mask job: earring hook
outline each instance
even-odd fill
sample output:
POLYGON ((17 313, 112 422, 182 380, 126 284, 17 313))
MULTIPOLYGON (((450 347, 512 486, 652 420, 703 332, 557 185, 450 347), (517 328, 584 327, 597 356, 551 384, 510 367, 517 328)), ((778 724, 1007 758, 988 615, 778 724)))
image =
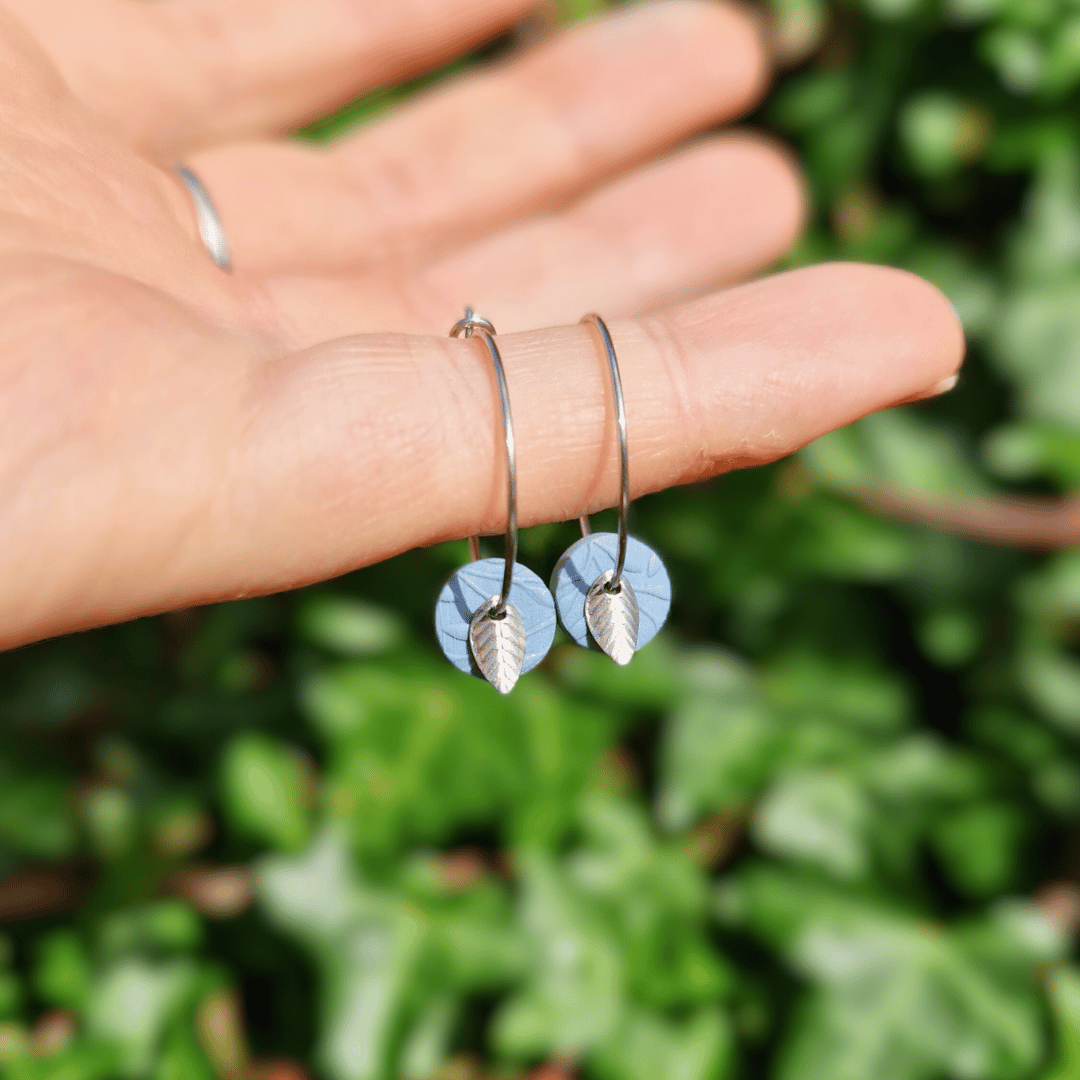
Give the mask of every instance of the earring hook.
MULTIPOLYGON (((619 538, 617 563, 611 580, 604 589, 609 592, 618 592, 625 565, 628 541, 628 518, 630 498, 629 463, 625 402, 619 366, 612 337, 603 319, 598 314, 588 314, 580 322, 590 324, 597 332, 605 349, 611 376, 616 408, 616 423, 619 440, 621 471, 621 487, 619 509, 619 538)), ((588 516, 584 516, 579 519, 583 538, 591 534, 588 516)))
MULTIPOLYGON (((477 315, 468 307, 464 317, 450 331, 450 337, 471 339, 477 332, 486 344, 494 368, 501 401, 508 479, 508 503, 505 566, 501 593, 498 605, 492 614, 493 618, 501 618, 506 612, 518 550, 516 449, 508 389, 502 358, 494 339, 496 330, 490 321, 477 315)), ((472 561, 480 559, 480 541, 478 536, 473 536, 468 539, 472 561)))

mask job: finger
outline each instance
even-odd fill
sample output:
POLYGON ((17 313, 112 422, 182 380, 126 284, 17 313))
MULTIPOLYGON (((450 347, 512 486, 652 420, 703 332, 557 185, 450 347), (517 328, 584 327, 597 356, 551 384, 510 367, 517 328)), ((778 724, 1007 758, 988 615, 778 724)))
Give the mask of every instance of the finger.
POLYGON ((502 30, 536 6, 537 0, 304 0, 159 0, 153 4, 120 0, 4 0, 46 48, 74 91, 97 111, 115 120, 124 134, 145 148, 164 154, 233 137, 290 131, 380 86, 392 84, 444 62, 502 30))
POLYGON ((261 299, 288 327, 291 340, 312 343, 356 332, 443 332, 458 319, 466 302, 491 319, 501 333, 573 322, 587 309, 599 309, 612 317, 635 316, 658 308, 663 302, 702 294, 710 288, 742 279, 777 259, 796 238, 803 219, 803 192, 791 160, 760 139, 739 135, 719 137, 615 182, 566 211, 514 228, 456 254, 417 274, 370 277, 283 276, 266 279, 260 286, 261 299))
POLYGON ((412 104, 331 149, 261 143, 217 150, 198 156, 193 164, 215 195, 239 265, 251 269, 357 267, 392 258, 415 258, 487 232, 512 219, 544 210, 579 194, 597 182, 747 108, 764 86, 765 60, 757 30, 747 16, 724 4, 680 0, 636 7, 561 36, 505 68, 474 75, 412 104))
POLYGON ((778 260, 797 238, 804 219, 803 188, 790 159, 759 139, 731 135, 703 144, 660 164, 642 170, 599 191, 566 212, 520 226, 444 260, 420 275, 411 288, 416 297, 411 310, 430 312, 433 329, 449 324, 465 299, 504 332, 574 322, 585 308, 602 310, 613 318, 636 316, 745 278, 778 260))
MULTIPOLYGON (((937 290, 910 274, 883 268, 837 264, 788 273, 724 292, 664 315, 612 326, 625 388, 634 496, 782 457, 820 435, 935 385, 958 368, 964 341, 954 311, 937 290)), ((496 533, 505 525, 504 460, 490 365, 477 343, 380 338, 348 340, 309 351, 281 370, 263 405, 254 445, 288 431, 293 452, 291 467, 306 478, 284 505, 287 519, 325 522, 327 535, 341 535, 337 561, 322 561, 322 572, 336 572, 354 564, 359 550, 369 562, 415 546, 479 532, 496 533), (363 489, 362 509, 347 493, 363 489)), ((608 374, 594 339, 585 326, 500 337, 514 411, 519 463, 519 512, 522 525, 577 517, 617 502, 618 458, 608 374)), ((305 546, 294 575, 306 559, 328 558, 316 545, 305 546)), ((280 541, 297 542, 293 529, 282 524, 280 541)))
MULTIPOLYGON (((0 574, 10 593, 0 639, 7 644, 83 625, 193 602, 277 590, 328 577, 419 545, 505 527, 505 462, 491 364, 479 341, 383 336, 346 339, 282 359, 255 355, 248 343, 174 325, 179 317, 156 302, 145 304, 124 339, 141 364, 134 419, 121 410, 109 379, 84 377, 76 394, 48 406, 72 414, 65 441, 35 429, 44 446, 4 459, 7 523, 0 541, 0 574), (181 350, 184 364, 160 363, 165 348, 181 350), (48 492, 49 528, 42 528, 41 492, 48 492)), ((834 264, 775 276, 642 321, 613 324, 625 388, 633 495, 780 457, 831 429, 928 389, 955 371, 962 357, 962 335, 950 304, 931 286, 899 270, 834 264)), ((519 509, 522 525, 570 518, 616 503, 618 459, 608 374, 589 328, 577 327, 501 337, 518 444, 519 509)), ((26 363, 12 391, 35 387, 40 369, 26 363)), ((101 304, 94 304, 95 333, 107 326, 101 304)), ((109 350, 98 366, 117 362, 109 350)))

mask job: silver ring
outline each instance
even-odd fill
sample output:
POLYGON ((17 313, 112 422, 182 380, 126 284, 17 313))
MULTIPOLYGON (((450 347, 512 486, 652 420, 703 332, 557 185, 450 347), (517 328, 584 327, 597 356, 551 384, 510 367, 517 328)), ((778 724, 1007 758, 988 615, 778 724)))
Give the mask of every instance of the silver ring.
POLYGON ((230 249, 220 217, 207 189, 199 178, 188 168, 181 166, 175 170, 190 192, 195 207, 199 232, 204 245, 216 265, 227 273, 232 273, 232 265, 230 249))
MULTIPOLYGON (((625 404, 620 372, 613 340, 605 323, 599 315, 591 314, 584 317, 580 322, 591 324, 596 330, 605 349, 610 371, 615 401, 621 463, 621 489, 619 509, 619 538, 618 557, 611 584, 614 590, 621 580, 625 564, 628 540, 628 517, 630 498, 629 462, 625 404)), ((585 516, 579 519, 583 537, 590 535, 589 519, 585 516)))
MULTIPOLYGON (((486 344, 495 370, 501 402, 508 478, 508 504, 504 574, 500 599, 493 613, 500 617, 507 605, 518 551, 516 452, 508 389, 501 355, 494 340, 495 328, 488 320, 476 315, 471 308, 466 310, 465 318, 457 323, 449 334, 455 338, 463 336, 468 339, 478 332, 486 344)), ((470 554, 473 561, 480 559, 479 537, 474 536, 469 539, 470 554)))

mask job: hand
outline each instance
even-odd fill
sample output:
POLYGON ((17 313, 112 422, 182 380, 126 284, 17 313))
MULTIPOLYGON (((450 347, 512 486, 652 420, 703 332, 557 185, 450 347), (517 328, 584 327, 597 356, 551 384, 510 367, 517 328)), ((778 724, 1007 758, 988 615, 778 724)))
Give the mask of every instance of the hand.
POLYGON ((505 474, 492 369, 480 345, 444 337, 468 301, 500 328, 518 435, 521 524, 569 518, 615 503, 618 480, 605 368, 588 328, 526 329, 572 322, 594 308, 607 316, 619 348, 627 401, 635 495, 777 457, 872 410, 933 392, 961 361, 962 336, 950 307, 932 287, 899 271, 857 266, 821 266, 689 299, 765 268, 793 242, 803 213, 799 179, 782 152, 746 135, 710 136, 666 158, 664 150, 743 111, 762 93, 766 62, 752 23, 735 9, 703 1, 642 5, 566 33, 500 67, 459 78, 327 149, 273 139, 364 91, 442 62, 524 16, 532 0, 1 0, 0 114, 0 646, 183 605, 295 587, 420 545, 503 528, 505 474), (237 274, 224 275, 202 250, 189 197, 169 166, 183 159, 213 192, 231 242, 237 274))

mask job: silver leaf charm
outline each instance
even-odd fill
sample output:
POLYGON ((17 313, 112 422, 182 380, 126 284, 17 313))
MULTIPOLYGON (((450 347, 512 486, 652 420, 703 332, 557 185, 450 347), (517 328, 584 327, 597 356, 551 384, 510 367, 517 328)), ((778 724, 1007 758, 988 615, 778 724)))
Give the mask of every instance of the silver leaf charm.
POLYGON ((600 575, 587 594, 585 606, 586 623, 595 641, 617 664, 624 665, 628 664, 636 651, 639 628, 639 606, 634 591, 625 577, 621 581, 617 591, 608 591, 607 587, 614 575, 613 567, 600 575))
POLYGON ((471 618, 469 632, 469 641, 473 657, 482 675, 501 694, 508 694, 518 681, 525 658, 527 637, 525 626, 520 614, 514 605, 507 603, 502 617, 494 617, 500 598, 497 594, 484 603, 471 618))

